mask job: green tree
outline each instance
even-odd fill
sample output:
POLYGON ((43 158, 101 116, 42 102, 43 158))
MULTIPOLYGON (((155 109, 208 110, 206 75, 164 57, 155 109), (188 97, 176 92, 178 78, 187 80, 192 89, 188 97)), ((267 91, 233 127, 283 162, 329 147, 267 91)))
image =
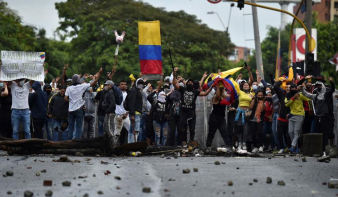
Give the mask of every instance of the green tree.
POLYGON ((122 31, 126 31, 126 36, 124 41, 120 48, 117 67, 118 72, 114 79, 117 80, 124 79, 131 73, 138 75, 140 71, 138 51, 138 22, 158 20, 161 22, 162 52, 164 73, 168 75, 171 69, 168 51, 170 47, 173 54, 173 61, 175 65, 180 67, 181 74, 186 77, 196 78, 200 78, 204 71, 217 71, 212 68, 219 68, 225 69, 228 65, 225 57, 229 55, 234 45, 231 42, 227 33, 210 29, 193 15, 189 15, 183 11, 175 12, 168 12, 160 8, 155 8, 148 4, 131 0, 69 0, 66 2, 55 3, 61 20, 58 31, 62 31, 72 38, 70 54, 71 62, 71 66, 75 72, 89 72, 93 73, 97 71, 99 67, 103 67, 107 71, 111 70, 114 60, 114 53, 116 46, 114 30, 122 31))

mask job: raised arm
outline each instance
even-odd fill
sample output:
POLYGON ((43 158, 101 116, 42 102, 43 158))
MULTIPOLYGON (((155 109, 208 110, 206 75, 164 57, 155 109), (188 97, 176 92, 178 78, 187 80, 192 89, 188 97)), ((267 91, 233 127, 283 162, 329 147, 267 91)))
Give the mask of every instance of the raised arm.
POLYGON ((213 87, 212 85, 206 92, 201 91, 199 95, 200 96, 207 96, 211 91, 213 87))
POLYGON ((61 86, 64 86, 65 82, 64 76, 65 78, 66 71, 69 65, 67 64, 65 65, 64 65, 61 77, 60 78, 61 82, 61 86))
POLYGON ((8 96, 8 88, 6 83, 3 83, 3 86, 4 90, 5 91, 1 92, 1 97, 5 97, 8 96))
POLYGON ((177 81, 177 74, 178 68, 176 67, 174 68, 173 77, 173 85, 178 91, 180 88, 180 87, 177 81))
POLYGON ((100 69, 95 76, 95 80, 89 85, 91 86, 95 86, 99 80, 100 76, 102 72, 102 68, 100 68, 100 69))
POLYGON ((252 76, 251 68, 245 63, 247 69, 249 74, 249 80, 250 78, 249 83, 250 87, 251 87, 254 81, 253 74, 252 76))
POLYGON ((203 75, 199 84, 200 87, 202 87, 205 80, 208 75, 206 71, 203 75))

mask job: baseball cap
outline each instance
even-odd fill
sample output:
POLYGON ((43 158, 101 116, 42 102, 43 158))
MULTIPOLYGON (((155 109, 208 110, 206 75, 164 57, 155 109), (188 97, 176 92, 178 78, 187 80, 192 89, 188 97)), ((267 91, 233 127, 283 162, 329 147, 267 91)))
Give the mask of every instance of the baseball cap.
POLYGON ((103 84, 106 85, 112 85, 113 87, 114 83, 114 82, 110 80, 108 80, 103 84))

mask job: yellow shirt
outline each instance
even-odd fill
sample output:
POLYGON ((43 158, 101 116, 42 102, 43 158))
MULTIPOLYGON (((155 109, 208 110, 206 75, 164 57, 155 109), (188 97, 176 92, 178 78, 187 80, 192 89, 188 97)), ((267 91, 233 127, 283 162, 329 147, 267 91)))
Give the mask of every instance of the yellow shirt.
POLYGON ((239 106, 242 107, 250 107, 250 104, 252 100, 252 94, 250 93, 248 94, 242 91, 240 91, 239 94, 239 106))
POLYGON ((300 115, 305 116, 305 112, 303 104, 304 101, 310 101, 310 99, 309 99, 301 94, 300 94, 299 98, 293 100, 293 99, 288 100, 286 104, 285 103, 286 107, 290 107, 291 111, 291 114, 294 115, 300 115))

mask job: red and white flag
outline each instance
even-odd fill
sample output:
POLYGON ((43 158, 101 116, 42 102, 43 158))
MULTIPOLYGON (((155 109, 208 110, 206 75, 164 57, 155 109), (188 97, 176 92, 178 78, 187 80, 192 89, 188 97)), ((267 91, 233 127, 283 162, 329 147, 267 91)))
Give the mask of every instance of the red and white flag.
POLYGON ((334 65, 336 66, 336 71, 338 71, 338 53, 336 53, 333 58, 330 59, 329 62, 334 65))

